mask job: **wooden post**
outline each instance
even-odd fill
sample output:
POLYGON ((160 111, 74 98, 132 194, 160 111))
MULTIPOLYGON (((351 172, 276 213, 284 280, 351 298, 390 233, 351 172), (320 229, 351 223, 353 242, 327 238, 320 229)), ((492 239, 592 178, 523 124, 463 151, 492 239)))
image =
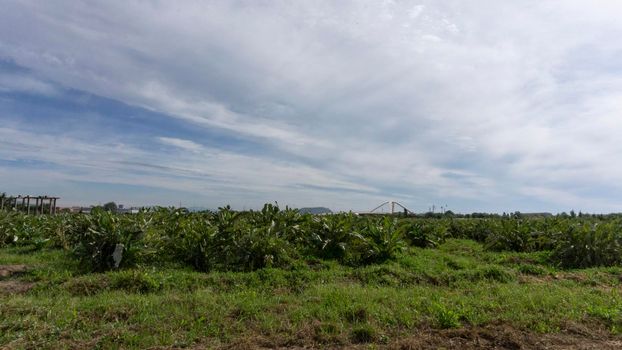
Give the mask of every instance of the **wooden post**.
POLYGON ((57 211, 57 205, 56 203, 58 198, 54 198, 53 203, 54 201, 54 207, 53 214, 55 215, 57 211))
POLYGON ((26 203, 27 207, 27 211, 26 209, 28 216, 30 213, 30 197, 29 195, 26 197, 27 199, 26 203))
POLYGON ((40 204, 40 209, 39 213, 42 214, 44 214, 44 197, 41 197, 40 204))

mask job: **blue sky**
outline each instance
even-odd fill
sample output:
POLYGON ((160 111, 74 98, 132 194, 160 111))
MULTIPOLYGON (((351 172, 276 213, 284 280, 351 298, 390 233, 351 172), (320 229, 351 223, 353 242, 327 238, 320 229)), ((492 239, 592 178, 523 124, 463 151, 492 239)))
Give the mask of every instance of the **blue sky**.
POLYGON ((443 205, 455 211, 565 211, 622 212, 622 145, 618 140, 622 132, 622 41, 621 3, 617 1, 399 1, 225 1, 143 2, 108 1, 99 3, 75 1, 43 2, 6 0, 0 13, 0 190, 12 194, 52 194, 62 197, 61 205, 83 205, 113 201, 130 205, 182 205, 214 208, 228 203, 237 208, 257 208, 267 201, 293 206, 325 206, 339 210, 367 210, 386 200, 396 200, 418 212, 443 205))

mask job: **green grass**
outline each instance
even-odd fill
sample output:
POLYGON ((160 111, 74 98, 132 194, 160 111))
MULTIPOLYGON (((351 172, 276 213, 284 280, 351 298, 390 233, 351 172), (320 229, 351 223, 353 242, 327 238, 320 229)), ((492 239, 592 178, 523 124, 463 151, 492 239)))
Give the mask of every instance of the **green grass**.
POLYGON ((615 267, 578 270, 559 270, 547 263, 546 253, 485 252, 482 245, 471 240, 450 240, 434 249, 410 248, 396 259, 383 264, 352 268, 334 262, 314 261, 287 269, 262 269, 252 272, 221 272, 201 273, 179 266, 143 267, 125 270, 86 274, 60 250, 24 252, 23 248, 7 248, 0 250, 0 264, 25 264, 32 267, 32 271, 12 279, 37 283, 27 294, 0 295, 0 347, 19 348, 143 348, 159 346, 187 347, 197 344, 210 347, 247 343, 273 345, 301 345, 387 343, 405 336, 420 328, 457 328, 503 322, 518 328, 539 332, 558 332, 569 322, 605 326, 613 334, 622 331, 622 293, 620 287, 621 268, 615 267))

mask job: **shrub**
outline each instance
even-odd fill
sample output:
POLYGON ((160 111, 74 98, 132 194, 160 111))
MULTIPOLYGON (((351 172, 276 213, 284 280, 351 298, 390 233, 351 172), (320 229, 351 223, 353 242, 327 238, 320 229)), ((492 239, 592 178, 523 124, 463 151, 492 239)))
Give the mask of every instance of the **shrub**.
POLYGON ((622 226, 618 220, 611 222, 576 224, 568 228, 568 230, 562 237, 556 248, 551 255, 552 261, 559 266, 569 268, 581 268, 599 266, 607 266, 620 265, 622 262, 622 226))
POLYGON ((49 221, 47 216, 30 216, 14 211, 0 213, 0 246, 12 245, 19 246, 29 246, 37 250, 43 248, 49 240, 44 233, 44 228, 48 227, 49 221))
POLYGON ((297 250, 291 242, 291 236, 301 236, 298 228, 290 223, 298 219, 292 216, 291 210, 279 211, 278 207, 266 205, 260 213, 248 213, 246 217, 239 213, 232 211, 230 207, 219 208, 219 212, 209 218, 198 216, 180 218, 172 228, 168 229, 170 237, 175 237, 171 242, 175 247, 171 249, 176 252, 176 256, 185 257, 196 268, 203 271, 215 270, 226 271, 251 271, 266 267, 281 267, 288 266, 297 256, 297 250))
POLYGON ((339 215, 319 216, 313 217, 309 226, 310 231, 308 237, 308 242, 311 247, 311 254, 321 258, 338 260, 342 262, 358 260, 353 251, 354 247, 362 244, 363 238, 360 234, 356 232, 356 222, 358 218, 352 214, 337 214, 339 215))
POLYGON ((403 228, 405 236, 411 245, 422 248, 435 247, 445 242, 447 231, 446 226, 441 222, 434 222, 417 221, 406 223, 403 228))
POLYGON ((389 217, 385 217, 379 220, 373 219, 368 219, 360 223, 359 231, 364 238, 363 251, 359 253, 363 256, 362 263, 380 263, 393 258, 403 251, 405 244, 402 231, 397 224, 397 220, 389 217))
POLYGON ((72 252, 79 260, 84 268, 94 271, 103 271, 116 268, 132 266, 137 263, 141 251, 140 247, 142 232, 139 226, 128 216, 120 216, 100 209, 92 210, 91 215, 82 215, 73 227, 72 238, 72 252))

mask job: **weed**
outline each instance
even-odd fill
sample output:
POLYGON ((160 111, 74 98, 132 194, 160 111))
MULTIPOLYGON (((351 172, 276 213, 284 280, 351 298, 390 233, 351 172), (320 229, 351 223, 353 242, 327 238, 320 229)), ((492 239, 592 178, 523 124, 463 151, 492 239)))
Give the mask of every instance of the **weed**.
POLYGON ((452 309, 447 308, 444 304, 438 303, 434 303, 432 306, 432 312, 435 318, 436 325, 439 327, 444 329, 449 328, 456 328, 461 326, 460 319, 460 315, 452 309))
POLYGON ((362 325, 358 325, 353 328, 351 332, 351 341, 354 343, 369 343, 373 342, 376 338, 377 334, 376 330, 369 324, 364 324, 362 325))

